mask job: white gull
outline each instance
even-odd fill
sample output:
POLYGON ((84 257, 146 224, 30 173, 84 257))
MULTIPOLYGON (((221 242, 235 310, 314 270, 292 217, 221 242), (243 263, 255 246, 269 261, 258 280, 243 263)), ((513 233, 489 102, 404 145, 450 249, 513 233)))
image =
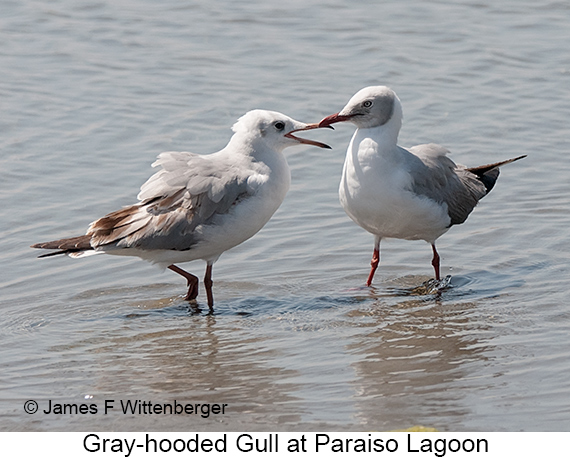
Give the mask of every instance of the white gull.
POLYGON ((525 157, 521 156, 501 162, 472 168, 457 165, 445 155, 450 151, 439 145, 427 144, 415 146, 408 150, 397 145, 398 136, 402 123, 402 108, 396 93, 384 86, 371 86, 358 91, 340 112, 324 118, 318 126, 325 127, 337 122, 351 121, 357 128, 349 144, 339 189, 340 204, 352 220, 375 236, 374 249, 367 285, 371 284, 380 259, 380 243, 382 238, 394 238, 410 240, 424 240, 431 244, 433 253, 432 263, 436 280, 440 282, 440 258, 434 242, 453 225, 463 223, 476 205, 493 187, 499 175, 499 167, 525 157))
POLYGON ((282 152, 287 147, 302 144, 307 144, 330 149, 329 145, 294 136, 294 132, 318 128, 318 124, 304 124, 275 111, 253 110, 241 117, 233 127, 234 134, 225 148, 213 154, 202 155, 186 152, 162 152, 153 166, 163 167, 142 185, 138 198, 139 202, 111 213, 91 223, 85 235, 32 245, 32 248, 60 249, 39 257, 61 254, 77 257, 101 253, 119 255, 136 256, 182 275, 188 282, 187 301, 198 297, 198 278, 174 264, 200 259, 205 260, 207 264, 204 282, 209 308, 213 309, 212 267, 223 252, 236 246, 253 236, 266 224, 281 204, 289 188, 291 177, 287 162, 282 152))

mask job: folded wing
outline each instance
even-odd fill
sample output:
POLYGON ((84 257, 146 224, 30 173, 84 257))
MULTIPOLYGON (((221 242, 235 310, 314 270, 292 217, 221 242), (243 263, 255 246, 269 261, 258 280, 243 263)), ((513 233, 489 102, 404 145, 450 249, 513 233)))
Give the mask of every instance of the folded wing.
POLYGON ((412 172, 415 192, 425 196, 439 203, 447 205, 448 214, 451 220, 451 225, 460 224, 464 222, 477 204, 491 189, 499 175, 498 164, 485 172, 479 175, 462 166, 456 164, 446 156, 449 151, 440 145, 432 144, 425 144, 413 147, 409 150, 420 159, 421 164, 417 164, 412 172))
POLYGON ((47 255, 64 253, 76 256, 83 251, 119 248, 123 248, 187 250, 200 241, 200 234, 195 228, 208 223, 215 215, 226 213, 239 201, 252 195, 256 189, 250 183, 256 176, 238 167, 233 167, 231 162, 218 161, 214 163, 209 157, 185 152, 166 152, 160 154, 153 167, 161 166, 161 170, 156 173, 142 186, 138 197, 139 203, 115 211, 93 222, 84 236, 37 244, 32 247, 62 250, 47 255))

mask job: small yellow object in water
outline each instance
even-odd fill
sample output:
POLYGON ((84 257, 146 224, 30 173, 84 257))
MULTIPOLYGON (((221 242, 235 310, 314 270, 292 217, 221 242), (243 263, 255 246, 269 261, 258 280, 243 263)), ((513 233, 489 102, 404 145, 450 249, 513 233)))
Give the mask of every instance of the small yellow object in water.
POLYGON ((438 432, 440 431, 433 427, 427 427, 419 425, 415 425, 406 429, 401 429, 393 430, 393 432, 438 432))

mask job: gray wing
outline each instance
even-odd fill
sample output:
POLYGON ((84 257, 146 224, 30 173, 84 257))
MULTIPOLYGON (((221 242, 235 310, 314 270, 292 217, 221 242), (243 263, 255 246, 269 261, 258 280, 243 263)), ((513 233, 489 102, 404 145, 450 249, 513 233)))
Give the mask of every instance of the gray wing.
POLYGON ((91 244, 96 248, 110 245, 122 248, 134 247, 147 250, 161 249, 188 250, 201 239, 195 231, 197 226, 208 223, 214 215, 226 213, 238 201, 252 194, 253 190, 247 180, 252 174, 234 168, 231 164, 213 160, 208 156, 202 156, 185 152, 167 152, 160 154, 153 167, 162 166, 161 170, 156 173, 142 186, 138 197, 139 203, 114 212, 92 223, 87 233, 92 236, 91 244))
POLYGON ((413 177, 413 192, 427 197, 439 203, 446 203, 451 221, 451 225, 463 223, 481 198, 486 195, 487 189, 478 176, 462 166, 457 165, 446 156, 449 151, 440 145, 432 144, 417 145, 409 150, 418 160, 412 160, 410 170, 413 177))

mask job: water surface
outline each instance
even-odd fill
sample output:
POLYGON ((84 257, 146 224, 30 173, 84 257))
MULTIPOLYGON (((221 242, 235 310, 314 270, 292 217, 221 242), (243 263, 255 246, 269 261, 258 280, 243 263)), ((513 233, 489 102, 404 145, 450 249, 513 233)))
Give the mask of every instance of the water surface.
MULTIPOLYGON (((570 426, 570 365, 568 291, 570 256, 570 192, 569 125, 570 101, 569 8, 564 2, 542 1, 359 2, 247 2, 51 1, 5 1, 0 22, 0 170, 0 264, 0 430, 362 430, 393 430, 418 424, 448 431, 568 430, 570 426), (440 294, 417 295, 411 291, 431 277, 431 250, 425 242, 383 240, 381 265, 372 288, 363 287, 372 251, 372 236, 353 224, 338 205, 337 186, 352 125, 305 135, 333 145, 332 151, 301 147, 286 150, 294 179, 287 199, 266 227, 249 241, 222 256, 214 268, 216 313, 208 314, 203 294, 193 308, 183 301, 184 281, 170 272, 162 273, 141 260, 100 256, 81 260, 55 258, 38 260, 29 244, 83 233, 92 220, 134 201, 139 187, 151 174, 150 164, 161 150, 184 150, 207 154, 225 146, 236 118, 252 108, 273 109, 310 123, 339 110, 358 89, 371 84, 389 84, 401 98, 405 119, 399 142, 404 146, 436 141, 451 150, 454 161, 474 166, 528 153, 526 160, 505 167, 497 185, 463 225, 454 227, 438 241, 443 275, 451 275, 451 286, 440 294), (53 402, 97 404, 102 411, 104 399, 228 403, 227 414, 215 416, 73 415, 25 414, 23 404, 33 398, 43 410, 53 402)), ((196 261, 185 267, 202 277, 205 264, 196 261)))

